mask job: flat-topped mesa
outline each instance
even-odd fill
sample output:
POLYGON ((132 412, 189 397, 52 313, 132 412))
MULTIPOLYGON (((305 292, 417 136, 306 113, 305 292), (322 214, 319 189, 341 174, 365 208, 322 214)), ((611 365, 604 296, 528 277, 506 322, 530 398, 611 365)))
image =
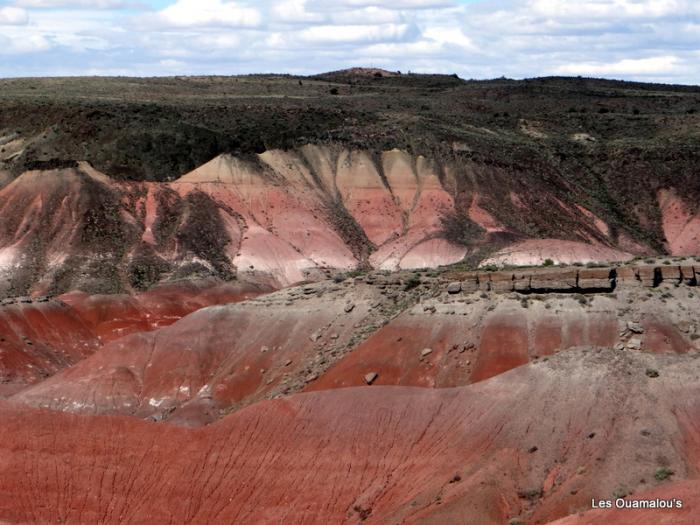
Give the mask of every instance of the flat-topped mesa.
POLYGON ((642 287, 655 288, 663 284, 693 286, 697 286, 700 275, 700 266, 636 266, 594 268, 537 268, 517 270, 485 271, 478 271, 450 274, 451 283, 447 286, 450 293, 473 293, 478 291, 485 292, 505 293, 514 292, 525 294, 552 293, 610 293, 622 287, 642 287))

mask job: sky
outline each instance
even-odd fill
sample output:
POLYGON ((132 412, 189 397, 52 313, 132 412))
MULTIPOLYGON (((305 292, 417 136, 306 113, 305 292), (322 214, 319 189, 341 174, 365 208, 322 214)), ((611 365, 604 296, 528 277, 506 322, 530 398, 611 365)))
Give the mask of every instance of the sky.
POLYGON ((0 0, 0 77, 83 75, 115 75, 138 76, 267 73, 309 74, 358 66, 417 72, 457 73, 461 78, 526 78, 551 75, 586 76, 700 85, 700 0, 353 0, 0 0))

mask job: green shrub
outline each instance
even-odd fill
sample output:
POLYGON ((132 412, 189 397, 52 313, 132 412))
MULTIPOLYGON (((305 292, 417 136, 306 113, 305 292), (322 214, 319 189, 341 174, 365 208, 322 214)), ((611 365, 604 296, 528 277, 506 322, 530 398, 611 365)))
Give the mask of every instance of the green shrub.
POLYGON ((450 242, 470 248, 482 240, 486 232, 486 230, 470 219, 465 211, 458 210, 444 211, 440 217, 443 235, 450 242))
POLYGON ((674 471, 670 469, 667 467, 662 467, 658 469, 657 469, 654 475, 655 479, 658 481, 663 481, 667 479, 674 474, 674 471))
POLYGON ((412 275, 411 277, 407 279, 404 283, 404 290, 407 291, 411 290, 417 287, 421 284, 421 281, 418 275, 412 275))

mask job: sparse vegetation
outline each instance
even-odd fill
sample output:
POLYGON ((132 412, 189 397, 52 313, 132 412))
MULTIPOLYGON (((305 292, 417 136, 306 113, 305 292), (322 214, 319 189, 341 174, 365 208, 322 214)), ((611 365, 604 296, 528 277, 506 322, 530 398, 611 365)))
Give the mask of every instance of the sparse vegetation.
POLYGON ((656 470, 654 477, 657 481, 664 481, 671 477, 674 473, 674 471, 667 467, 661 467, 656 470))
POLYGON ((604 268, 608 265, 604 264, 595 262, 587 262, 585 266, 587 267, 585 268, 604 268))
POLYGON ((417 287, 421 284, 421 280, 419 276, 416 274, 414 274, 404 281, 404 289, 405 291, 409 291, 417 287))
POLYGON ((614 490, 612 495, 614 499, 624 498, 630 495, 632 493, 631 492, 627 487, 621 486, 614 490))
POLYGON ((543 491, 540 487, 535 489, 530 489, 522 490, 518 491, 518 497, 530 501, 534 501, 542 497, 543 491))
POLYGON ((446 239, 455 244, 471 248, 478 244, 483 238, 485 233, 484 229, 469 218, 465 211, 457 209, 453 210, 443 211, 440 217, 442 228, 442 232, 446 239))

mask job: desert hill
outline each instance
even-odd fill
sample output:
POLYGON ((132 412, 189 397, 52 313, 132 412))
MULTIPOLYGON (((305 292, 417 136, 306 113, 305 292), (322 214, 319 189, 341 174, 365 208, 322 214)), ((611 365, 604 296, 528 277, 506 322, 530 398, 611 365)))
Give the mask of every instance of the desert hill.
POLYGON ((0 79, 0 523, 180 523, 615 524, 694 524, 700 502, 699 310, 700 246, 700 88, 573 78, 477 81, 360 67, 312 76, 264 75, 225 77, 0 79), (596 510, 591 499, 616 499, 629 506, 646 499, 682 500, 682 508, 596 510))

